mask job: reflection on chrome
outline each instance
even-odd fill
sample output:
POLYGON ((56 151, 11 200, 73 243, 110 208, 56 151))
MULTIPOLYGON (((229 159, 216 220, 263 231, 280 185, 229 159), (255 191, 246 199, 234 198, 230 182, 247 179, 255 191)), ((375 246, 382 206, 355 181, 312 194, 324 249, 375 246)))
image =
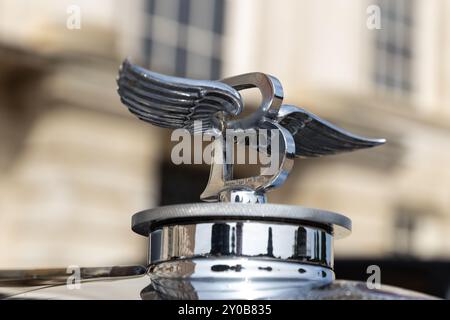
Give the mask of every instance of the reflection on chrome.
POLYGON ((163 299, 282 299, 289 298, 293 292, 298 292, 327 285, 334 280, 334 272, 330 269, 319 266, 303 264, 295 262, 284 262, 271 259, 227 258, 214 258, 210 259, 194 258, 195 259, 178 260, 156 264, 149 269, 151 284, 142 291, 141 295, 145 298, 156 295, 163 299))
POLYGON ((150 249, 149 264, 181 258, 217 257, 250 257, 264 259, 282 259, 292 261, 305 262, 331 268, 333 267, 332 256, 332 235, 327 231, 317 227, 312 227, 275 223, 254 222, 248 221, 239 221, 235 222, 222 222, 164 226, 151 232, 149 236, 150 249))
POLYGON ((304 290, 329 284, 334 280, 332 249, 333 238, 331 229, 324 226, 304 226, 291 222, 262 222, 245 220, 189 224, 176 223, 157 227, 149 233, 149 275, 152 283, 142 291, 142 298, 157 297, 164 299, 279 299, 291 297, 293 291, 304 290))

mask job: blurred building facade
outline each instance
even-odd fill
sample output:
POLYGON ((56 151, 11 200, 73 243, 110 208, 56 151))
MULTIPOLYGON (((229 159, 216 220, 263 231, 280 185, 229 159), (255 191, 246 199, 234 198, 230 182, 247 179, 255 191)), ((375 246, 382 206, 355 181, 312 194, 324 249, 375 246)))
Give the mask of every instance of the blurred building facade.
MULTIPOLYGON (((259 70, 277 76, 283 84, 287 103, 299 105, 345 128, 367 136, 387 138, 389 144, 376 149, 325 158, 299 160, 285 187, 271 193, 270 201, 321 208, 343 213, 352 219, 354 230, 350 238, 336 242, 337 256, 376 257, 398 254, 425 259, 450 258, 450 246, 450 171, 446 166, 450 159, 450 29, 450 0, 382 0, 378 1, 272 0, 139 0, 126 2, 114 0, 88 1, 52 1, 0 0, 0 267, 58 266, 71 264, 94 265, 143 261, 144 242, 130 231, 130 217, 134 212, 157 205, 161 198, 161 164, 170 162, 170 147, 160 142, 168 138, 167 132, 136 121, 120 104, 115 89, 116 68, 124 57, 131 56, 134 61, 163 73, 196 78, 210 79, 259 70), (375 19, 376 8, 380 8, 380 30, 368 26, 368 20, 375 19), (80 30, 68 23, 80 13, 80 30)), ((258 99, 250 96, 249 105, 256 105, 258 99)))
POLYGON ((449 144, 450 25, 446 19, 450 12, 450 1, 383 1, 286 1, 281 5, 275 1, 266 1, 263 6, 255 1, 230 2, 230 11, 239 16, 229 15, 228 32, 226 74, 232 74, 258 69, 273 74, 282 80, 289 103, 301 105, 333 122, 365 135, 387 138, 388 144, 380 148, 352 154, 299 162, 286 187, 290 192, 280 189, 272 199, 278 202, 318 207, 344 213, 352 217, 354 228, 352 236, 336 243, 338 255, 374 256, 397 254, 425 258, 449 257, 450 243, 446 236, 450 230, 449 200, 450 172, 446 167, 450 154, 445 146, 449 144), (380 29, 373 29, 368 26, 374 13, 374 6, 380 9, 380 29))

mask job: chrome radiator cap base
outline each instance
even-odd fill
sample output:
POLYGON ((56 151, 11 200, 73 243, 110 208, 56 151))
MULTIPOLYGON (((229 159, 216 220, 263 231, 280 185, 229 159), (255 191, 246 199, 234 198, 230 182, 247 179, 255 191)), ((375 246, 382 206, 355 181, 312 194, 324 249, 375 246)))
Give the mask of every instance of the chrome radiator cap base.
POLYGON ((343 215, 329 211, 298 206, 265 203, 265 204, 228 203, 222 202, 220 203, 198 203, 164 206, 142 211, 133 215, 132 220, 132 230, 140 235, 147 236, 152 228, 160 224, 167 224, 174 221, 192 221, 196 222, 210 220, 230 219, 268 221, 295 221, 310 224, 319 224, 325 226, 329 226, 333 228, 333 234, 336 239, 344 238, 351 233, 352 225, 351 220, 343 215))
POLYGON ((333 267, 333 241, 336 236, 341 237, 349 234, 351 230, 351 220, 341 215, 321 210, 292 206, 268 204, 218 203, 199 203, 155 208, 135 214, 132 220, 132 230, 149 238, 148 263, 151 283, 141 294, 155 294, 164 299, 289 299, 300 290, 304 292, 330 284, 335 278, 333 267))

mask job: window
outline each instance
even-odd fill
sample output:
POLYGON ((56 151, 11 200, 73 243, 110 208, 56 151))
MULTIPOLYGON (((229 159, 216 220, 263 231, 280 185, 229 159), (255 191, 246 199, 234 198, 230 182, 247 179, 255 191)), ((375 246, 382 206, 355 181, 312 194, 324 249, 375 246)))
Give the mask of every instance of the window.
POLYGON ((395 93, 406 94, 410 92, 412 88, 411 73, 413 54, 413 48, 412 44, 414 20, 413 19, 413 0, 379 0, 378 4, 381 10, 381 30, 376 30, 375 43, 374 79, 377 87, 381 90, 387 90, 395 93))
POLYGON ((216 79, 220 77, 221 67, 221 46, 223 30, 224 12, 224 0, 147 0, 147 16, 145 28, 144 51, 147 66, 154 71, 177 76, 204 79, 216 79))

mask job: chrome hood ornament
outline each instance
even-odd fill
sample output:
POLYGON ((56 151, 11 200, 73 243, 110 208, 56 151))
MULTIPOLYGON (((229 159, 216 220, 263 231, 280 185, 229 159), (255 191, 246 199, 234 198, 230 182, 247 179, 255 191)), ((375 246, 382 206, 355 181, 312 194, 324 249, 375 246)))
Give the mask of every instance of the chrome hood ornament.
POLYGON ((318 209, 266 203, 266 192, 282 185, 288 176, 295 157, 315 157, 377 146, 384 143, 384 139, 369 139, 357 136, 337 127, 298 107, 282 104, 283 92, 280 82, 274 77, 261 73, 251 73, 216 81, 203 81, 169 77, 146 70, 125 60, 120 69, 118 81, 118 92, 122 101, 138 118, 161 127, 186 130, 190 134, 207 134, 213 137, 210 180, 200 198, 207 202, 159 207, 137 213, 132 217, 132 230, 148 238, 148 266, 80 268, 81 290, 72 290, 66 285, 70 279, 64 269, 22 270, 0 271, 0 298, 15 299, 109 299, 113 298, 132 299, 429 299, 433 297, 395 288, 369 289, 364 282, 336 281, 333 269, 333 241, 351 233, 351 220, 342 215, 318 209), (247 146, 259 154, 268 155, 270 168, 253 177, 238 179, 233 178, 233 162, 227 160, 236 142, 247 146), (262 99, 261 105, 247 116, 240 117, 244 110, 244 103, 239 91, 255 87, 260 90, 262 99), (249 131, 258 133, 256 143, 245 135, 249 131), (239 139, 242 132, 246 139, 239 139))
POLYGON ((186 299, 306 298, 312 289, 331 283, 334 279, 332 245, 333 239, 348 235, 351 229, 351 221, 342 215, 315 209, 266 203, 266 192, 283 184, 290 172, 295 157, 315 157, 373 147, 384 143, 384 139, 370 139, 357 136, 337 127, 299 107, 282 104, 283 96, 282 84, 275 77, 262 73, 249 73, 217 81, 204 81, 170 77, 146 70, 125 60, 119 70, 118 92, 124 105, 140 119, 157 126, 174 129, 185 129, 194 134, 210 134, 214 136, 212 161, 209 182, 201 196, 202 200, 215 203, 199 203, 161 207, 137 213, 133 216, 132 227, 134 231, 149 238, 149 273, 152 283, 143 293, 147 297, 186 299), (273 173, 239 179, 233 179, 233 162, 224 161, 239 140, 234 137, 248 130, 269 132, 265 138, 260 138, 255 146, 243 138, 239 142, 280 161, 273 173), (244 103, 239 91, 250 88, 258 88, 263 100, 258 108, 245 117, 239 117, 244 110, 244 103))
MULTIPOLYGON (((175 129, 183 128, 194 134, 199 133, 209 133, 216 136, 209 182, 201 197, 203 201, 244 202, 257 203, 266 202, 265 192, 281 185, 289 175, 295 157, 315 157, 373 147, 385 143, 385 139, 369 139, 355 135, 340 128, 299 107, 282 104, 283 96, 282 84, 275 77, 259 72, 245 74, 216 81, 194 80, 167 76, 146 70, 125 60, 120 68, 118 80, 118 92, 123 103, 140 119, 157 126, 175 129), (227 149, 225 141, 230 140, 230 131, 235 135, 246 134, 245 130, 252 130, 256 132, 262 130, 277 130, 280 144, 278 151, 281 159, 279 168, 271 176, 263 175, 242 179, 233 179, 233 164, 223 159, 233 147, 227 149), (239 91, 250 88, 258 88, 262 97, 261 105, 247 117, 237 118, 244 111, 244 103, 239 91)), ((272 150, 271 139, 267 137, 263 146, 261 142, 255 147, 259 150, 264 149, 268 154, 272 150)))

